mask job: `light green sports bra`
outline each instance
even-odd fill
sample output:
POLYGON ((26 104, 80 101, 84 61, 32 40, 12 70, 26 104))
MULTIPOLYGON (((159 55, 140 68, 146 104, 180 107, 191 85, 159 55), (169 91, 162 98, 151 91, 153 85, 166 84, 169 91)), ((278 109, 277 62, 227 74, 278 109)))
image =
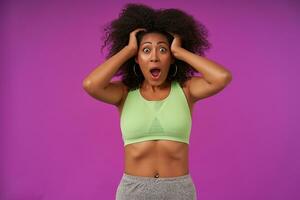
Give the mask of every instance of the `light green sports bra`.
POLYGON ((120 123, 124 145, 125 146, 128 144, 151 140, 170 140, 182 142, 189 144, 189 140, 192 123, 192 119, 186 97, 180 85, 177 81, 172 81, 170 93, 167 98, 157 101, 150 101, 145 99, 141 94, 139 89, 129 91, 123 106, 123 109, 121 114, 120 123))

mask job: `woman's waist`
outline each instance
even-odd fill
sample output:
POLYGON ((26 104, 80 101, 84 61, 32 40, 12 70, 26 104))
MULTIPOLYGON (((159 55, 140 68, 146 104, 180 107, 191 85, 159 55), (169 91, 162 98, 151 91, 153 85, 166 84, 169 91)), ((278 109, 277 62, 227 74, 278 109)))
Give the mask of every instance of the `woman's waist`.
POLYGON ((188 163, 188 154, 179 155, 173 156, 175 155, 144 155, 139 157, 133 156, 132 156, 129 154, 125 154, 125 164, 138 165, 158 166, 162 166, 160 167, 171 165, 183 165, 187 163, 188 163))
POLYGON ((125 173, 137 176, 148 176, 153 177, 157 175, 165 177, 168 177, 179 176, 187 174, 189 170, 188 156, 186 156, 180 159, 164 158, 161 157, 157 158, 150 156, 149 157, 145 157, 141 159, 141 158, 137 160, 129 158, 125 159, 125 173))
POLYGON ((187 164, 186 165, 162 166, 157 167, 153 166, 141 166, 143 165, 137 166, 133 166, 135 167, 129 166, 125 166, 124 173, 135 176, 150 177, 156 177, 154 178, 163 177, 174 177, 181 176, 189 174, 189 168, 187 164))

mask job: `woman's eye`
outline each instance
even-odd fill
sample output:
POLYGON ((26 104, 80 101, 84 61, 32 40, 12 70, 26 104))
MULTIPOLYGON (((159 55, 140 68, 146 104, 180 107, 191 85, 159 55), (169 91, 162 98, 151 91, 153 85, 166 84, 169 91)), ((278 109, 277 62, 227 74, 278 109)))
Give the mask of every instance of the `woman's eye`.
MULTIPOLYGON (((144 47, 143 52, 147 53, 151 51, 150 50, 149 48, 145 48, 144 47)), ((162 47, 160 49, 161 52, 165 52, 168 50, 166 48, 162 47)))
POLYGON ((144 48, 143 51, 144 52, 146 53, 150 51, 149 48, 144 48))
POLYGON ((166 49, 162 47, 162 48, 159 49, 163 52, 167 51, 166 50, 166 49))

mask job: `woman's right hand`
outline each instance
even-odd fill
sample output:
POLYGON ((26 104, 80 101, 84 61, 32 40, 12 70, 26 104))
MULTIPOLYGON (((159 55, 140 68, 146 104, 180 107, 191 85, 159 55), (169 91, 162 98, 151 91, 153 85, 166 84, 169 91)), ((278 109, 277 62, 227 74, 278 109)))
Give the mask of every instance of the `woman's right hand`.
POLYGON ((146 29, 144 28, 138 28, 136 29, 130 33, 129 43, 128 43, 127 47, 129 48, 133 55, 137 55, 136 54, 138 50, 138 47, 136 35, 139 31, 146 31, 146 29))

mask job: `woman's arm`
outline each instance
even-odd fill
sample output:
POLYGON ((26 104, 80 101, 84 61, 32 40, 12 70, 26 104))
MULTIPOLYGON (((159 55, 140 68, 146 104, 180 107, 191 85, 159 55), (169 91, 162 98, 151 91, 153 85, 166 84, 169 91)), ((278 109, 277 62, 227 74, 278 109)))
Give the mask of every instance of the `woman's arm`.
POLYGON ((135 55, 138 49, 137 44, 136 37, 136 33, 145 29, 138 28, 130 33, 129 44, 126 46, 116 54, 107 60, 102 64, 92 71, 83 81, 83 87, 91 96, 104 102, 118 106, 124 94, 125 86, 121 81, 111 82, 111 80, 114 75, 122 65, 129 59, 135 55))
POLYGON ((181 49, 177 49, 177 50, 174 54, 175 57, 189 64, 196 70, 201 73, 206 81, 211 84, 226 84, 230 81, 232 77, 230 71, 213 61, 201 56, 195 54, 186 50, 187 49, 179 48, 181 49))
POLYGON ((133 56, 132 51, 126 46, 120 51, 95 69, 83 80, 83 87, 86 92, 93 97, 101 101, 111 104, 118 105, 121 100, 123 95, 124 87, 120 81, 116 82, 110 82, 113 76, 124 62, 133 56))
POLYGON ((202 99, 217 93, 223 89, 227 85, 231 82, 232 78, 230 71, 213 61, 203 57, 195 54, 181 47, 181 42, 179 36, 173 34, 174 38, 171 48, 174 56, 175 57, 187 63, 193 67, 197 71, 201 73, 204 77, 192 77, 188 84, 188 86, 192 100, 195 102, 200 99, 202 99))
POLYGON ((100 65, 95 69, 84 79, 83 84, 84 88, 89 92, 94 92, 94 90, 104 89, 108 86, 109 86, 110 81, 114 75, 120 67, 123 64, 130 58, 133 56, 132 52, 126 45, 123 49, 113 56, 100 65))
POLYGON ((192 101, 195 102, 201 99, 206 98, 215 94, 216 94, 222 90, 231 82, 232 78, 230 71, 224 68, 220 65, 213 61, 203 57, 199 56, 188 51, 182 48, 175 53, 178 59, 182 60, 189 64, 195 69, 203 75, 203 77, 193 76, 188 83, 189 90, 192 101))

